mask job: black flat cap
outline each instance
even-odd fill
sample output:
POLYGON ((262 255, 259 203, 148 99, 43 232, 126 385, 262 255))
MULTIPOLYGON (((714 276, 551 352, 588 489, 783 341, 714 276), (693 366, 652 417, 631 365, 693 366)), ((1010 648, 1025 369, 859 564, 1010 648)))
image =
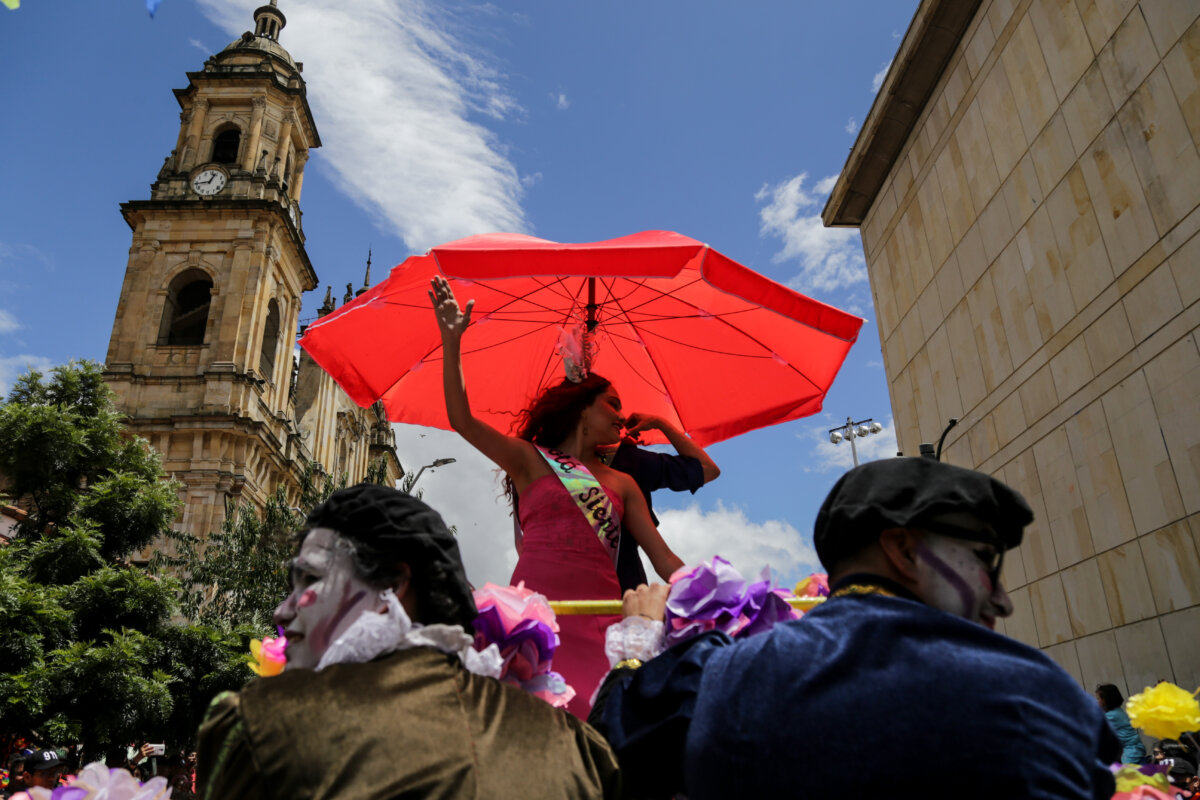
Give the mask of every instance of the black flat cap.
POLYGON ((438 512, 417 498, 396 489, 369 483, 364 483, 333 492, 326 501, 313 509, 305 522, 309 529, 323 527, 332 529, 354 542, 378 559, 395 559, 407 563, 413 572, 415 585, 425 590, 426 597, 417 600, 429 603, 433 594, 435 603, 424 610, 434 617, 423 621, 463 625, 468 631, 477 612, 471 588, 466 578, 457 542, 438 512))
POLYGON ((814 525, 814 543, 819 558, 826 568, 872 544, 883 530, 902 527, 921 527, 922 522, 941 533, 946 526, 937 523, 944 518, 968 514, 983 523, 986 530, 1006 549, 1020 545, 1024 527, 1034 519, 1031 509, 1019 493, 989 475, 922 457, 900 457, 869 462, 851 470, 840 478, 823 503, 814 525))

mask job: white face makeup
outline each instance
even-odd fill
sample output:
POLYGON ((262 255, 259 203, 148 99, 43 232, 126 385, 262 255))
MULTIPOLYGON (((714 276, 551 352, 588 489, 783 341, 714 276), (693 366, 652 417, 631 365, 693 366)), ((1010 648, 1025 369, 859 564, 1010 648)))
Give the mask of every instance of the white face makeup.
POLYGON ((274 617, 276 624, 284 628, 288 642, 285 669, 315 668, 326 650, 361 614, 381 609, 380 592, 361 581, 355 573, 350 549, 331 528, 315 528, 307 535, 292 566, 292 592, 275 610, 274 617))
POLYGON ((994 583, 988 571, 996 549, 993 545, 924 532, 922 541, 917 545, 916 554, 919 572, 917 593, 926 604, 994 629, 996 619, 1009 616, 1013 609, 1010 599, 998 580, 994 583))

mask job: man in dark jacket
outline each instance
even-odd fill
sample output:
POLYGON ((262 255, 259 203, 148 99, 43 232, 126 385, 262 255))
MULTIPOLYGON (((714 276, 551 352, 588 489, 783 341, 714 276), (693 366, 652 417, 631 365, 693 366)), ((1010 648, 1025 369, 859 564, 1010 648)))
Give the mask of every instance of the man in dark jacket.
MULTIPOLYGON (((591 719, 617 752, 626 784, 636 796, 665 797, 681 792, 689 798, 766 797, 1013 798, 1071 798, 1107 800, 1115 788, 1108 765, 1119 756, 1119 744, 1096 703, 1063 670, 1041 652, 992 631, 996 619, 1012 614, 1012 605, 999 580, 1005 551, 1018 545, 1033 515, 1021 495, 985 474, 919 458, 897 458, 860 465, 839 480, 819 511, 813 535, 817 552, 830 577, 831 598, 801 619, 736 643, 713 631, 682 643, 642 665, 635 661, 619 664, 606 680, 591 719)), ((661 618, 666 587, 643 587, 626 595, 625 614, 661 618)))

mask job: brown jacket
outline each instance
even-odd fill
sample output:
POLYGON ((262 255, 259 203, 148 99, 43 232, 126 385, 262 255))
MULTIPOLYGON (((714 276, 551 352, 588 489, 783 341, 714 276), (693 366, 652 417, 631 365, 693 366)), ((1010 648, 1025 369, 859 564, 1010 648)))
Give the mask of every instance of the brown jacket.
POLYGON ((197 776, 199 795, 206 800, 310 799, 381 800, 388 798, 522 798, 606 798, 619 796, 617 763, 606 742, 587 724, 514 687, 467 672, 455 658, 425 647, 390 654, 370 663, 335 665, 319 672, 299 670, 251 682, 239 693, 216 697, 201 728, 197 776))

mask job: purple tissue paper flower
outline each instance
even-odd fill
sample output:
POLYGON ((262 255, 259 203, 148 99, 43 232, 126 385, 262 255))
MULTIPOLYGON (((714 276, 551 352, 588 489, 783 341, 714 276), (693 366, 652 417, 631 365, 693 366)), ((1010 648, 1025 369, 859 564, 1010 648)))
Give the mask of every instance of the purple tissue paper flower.
POLYGON ((779 590, 772 587, 768 570, 764 570, 758 581, 749 586, 739 572, 725 559, 715 555, 711 561, 702 563, 688 572, 681 572, 672 577, 672 587, 666 604, 665 638, 669 646, 709 630, 720 630, 733 637, 743 637, 770 630, 776 623, 798 617, 779 590))

